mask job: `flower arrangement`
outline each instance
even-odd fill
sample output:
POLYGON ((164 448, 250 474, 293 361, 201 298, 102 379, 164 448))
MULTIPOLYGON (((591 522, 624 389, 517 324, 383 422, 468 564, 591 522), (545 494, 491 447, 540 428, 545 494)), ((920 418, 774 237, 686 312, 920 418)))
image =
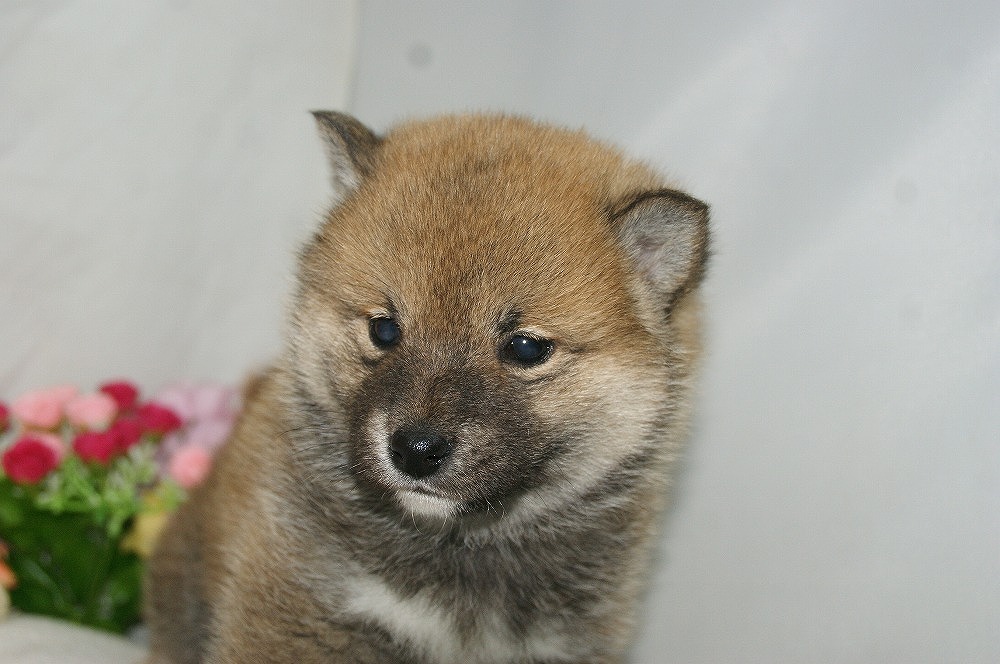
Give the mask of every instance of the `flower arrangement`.
POLYGON ((207 474, 214 453, 227 438, 237 414, 236 391, 221 386, 180 384, 167 388, 148 401, 141 401, 138 388, 129 381, 103 383, 96 392, 82 393, 72 386, 58 386, 25 394, 6 405, 0 402, 0 592, 0 610, 6 598, 19 610, 60 617, 109 631, 124 632, 139 622, 143 565, 167 516, 207 474))

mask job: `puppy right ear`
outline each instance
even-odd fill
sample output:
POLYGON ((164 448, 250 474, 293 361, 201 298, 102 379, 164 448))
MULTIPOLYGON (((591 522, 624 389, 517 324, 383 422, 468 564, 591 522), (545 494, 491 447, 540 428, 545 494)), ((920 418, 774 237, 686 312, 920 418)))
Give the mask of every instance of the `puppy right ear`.
POLYGON ((709 234, 708 222, 709 210, 706 204, 682 192, 669 189, 662 189, 642 193, 627 200, 610 214, 612 225, 620 244, 636 266, 642 279, 657 297, 664 308, 669 310, 682 294, 697 286, 703 275, 708 256, 709 234))
POLYGON ((331 178, 337 203, 358 188, 362 180, 370 175, 374 171, 377 155, 383 140, 351 115, 333 111, 312 111, 324 143, 331 171, 331 178))

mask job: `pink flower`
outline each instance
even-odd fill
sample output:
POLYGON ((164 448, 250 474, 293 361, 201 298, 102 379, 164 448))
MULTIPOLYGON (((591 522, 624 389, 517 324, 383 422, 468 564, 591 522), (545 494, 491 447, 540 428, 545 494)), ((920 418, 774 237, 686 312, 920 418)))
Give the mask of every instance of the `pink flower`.
POLYGON ((3 434, 9 428, 10 420, 10 412, 7 406, 2 402, 0 402, 0 434, 3 434))
POLYGON ((75 386, 67 384, 51 387, 46 390, 52 397, 63 406, 78 395, 79 391, 75 386))
POLYGON ((51 430, 57 427, 63 418, 63 409, 65 402, 61 396, 52 390, 40 390, 26 393, 14 401, 11 405, 11 410, 15 418, 28 428, 32 429, 51 430))
POLYGON ((195 419, 217 419, 221 418, 232 419, 235 414, 234 403, 238 392, 230 387, 212 384, 204 384, 196 386, 192 392, 192 398, 195 419))
POLYGON ((6 475, 15 482, 22 484, 35 484, 58 466, 61 457, 49 442, 42 440, 38 435, 29 435, 20 439, 5 451, 0 462, 6 475))
POLYGON ((185 423, 189 421, 195 417, 195 408, 194 401, 192 397, 193 385, 189 383, 177 383, 167 387, 159 392, 153 397, 152 401, 168 408, 174 412, 185 423))
POLYGON ((120 450, 119 440, 113 429, 104 432, 84 431, 76 436, 73 443, 73 449, 83 460, 105 464, 120 450))
POLYGON ((156 395, 153 400, 172 409, 186 423, 195 420, 222 417, 233 417, 236 409, 235 404, 237 391, 228 387, 212 384, 177 383, 167 387, 156 395))
POLYGON ((211 452, 219 448, 227 439, 233 427, 233 420, 229 418, 214 418, 197 421, 189 426, 186 432, 186 441, 191 444, 195 444, 211 452))
POLYGON ((168 470, 170 477, 185 489, 191 489, 202 482, 210 469, 212 462, 211 455, 205 450, 195 445, 186 445, 177 451, 170 460, 168 470))
POLYGON ((131 409, 136 405, 139 393, 138 389, 133 383, 126 381, 112 381, 104 384, 100 386, 99 391, 109 396, 115 400, 119 412, 125 412, 131 409))
POLYGON ((70 422, 75 426, 92 430, 103 429, 108 425, 117 413, 118 405, 114 398, 102 392, 98 392, 76 397, 67 403, 65 409, 66 415, 70 422))
POLYGON ((153 402, 151 402, 140 407, 138 411, 138 418, 143 427, 146 432, 162 435, 170 432, 182 426, 182 422, 179 416, 172 409, 153 402))

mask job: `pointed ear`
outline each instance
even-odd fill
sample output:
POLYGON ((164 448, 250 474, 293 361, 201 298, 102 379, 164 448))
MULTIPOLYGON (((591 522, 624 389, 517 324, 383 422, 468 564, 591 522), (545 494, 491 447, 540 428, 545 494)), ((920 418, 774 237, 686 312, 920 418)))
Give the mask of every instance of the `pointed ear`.
POLYGON ((708 225, 708 205, 679 191, 663 189, 643 193, 629 199, 611 213, 611 223, 618 240, 636 267, 642 279, 653 291, 668 310, 681 295, 699 285, 708 257, 709 234, 708 225))
POLYGON ((356 189, 364 178, 369 176, 374 171, 377 154, 383 140, 352 116, 334 111, 313 111, 320 135, 323 140, 330 166, 332 182, 336 198, 338 202, 356 189))

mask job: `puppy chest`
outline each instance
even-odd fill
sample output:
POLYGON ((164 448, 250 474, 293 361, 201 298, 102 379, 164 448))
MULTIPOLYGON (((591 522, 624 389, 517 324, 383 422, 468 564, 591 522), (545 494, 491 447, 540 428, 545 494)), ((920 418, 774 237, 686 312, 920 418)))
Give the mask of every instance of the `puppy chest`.
POLYGON ((524 660, 561 661, 575 655, 580 641, 573 637, 574 627, 566 621, 564 616, 540 616, 525 607, 520 607, 499 587, 492 593, 487 589, 480 589, 472 596, 459 597, 447 592, 432 592, 427 590, 405 595, 376 576, 358 576, 348 581, 345 587, 345 612, 355 620, 376 625, 390 634, 393 640, 426 660, 440 663, 491 664, 524 660))

